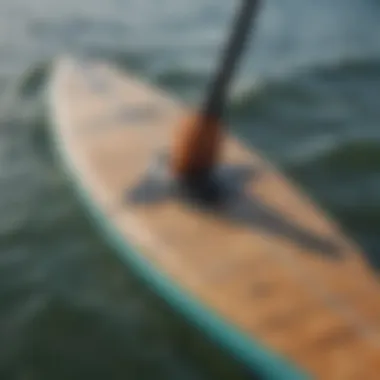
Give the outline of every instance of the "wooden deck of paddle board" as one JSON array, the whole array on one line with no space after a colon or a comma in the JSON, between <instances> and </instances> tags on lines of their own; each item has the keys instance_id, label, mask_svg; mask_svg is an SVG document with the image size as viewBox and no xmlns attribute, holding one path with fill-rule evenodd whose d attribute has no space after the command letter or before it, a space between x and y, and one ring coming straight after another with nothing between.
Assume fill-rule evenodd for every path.
<instances>
[{"instance_id":1,"label":"wooden deck of paddle board","mask_svg":"<svg viewBox=\"0 0 380 380\"><path fill-rule=\"evenodd\" d=\"M380 371L380 295L378 281L357 247L345 239L335 224L321 216L317 209L268 163L230 135L223 148L223 165L228 167L235 191L220 210L192 206L164 189L156 200L149 192L153 182L161 183L160 165L154 166L158 158L169 150L178 122L190 111L165 94L108 65L62 59L56 67L52 82L53 117L57 123L56 132L64 152L80 179L81 185L103 214L126 240L133 243L151 264L189 294L255 341L288 359L302 369L320 379L378 379ZM132 197L137 188L147 199L138 201Z\"/></svg>"}]
</instances>

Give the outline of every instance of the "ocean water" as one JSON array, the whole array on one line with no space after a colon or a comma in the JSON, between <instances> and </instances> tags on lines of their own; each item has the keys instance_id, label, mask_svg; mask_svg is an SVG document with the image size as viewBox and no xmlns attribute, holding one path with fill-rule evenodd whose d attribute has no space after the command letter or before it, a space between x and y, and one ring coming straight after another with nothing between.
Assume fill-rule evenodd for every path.
<instances>
[{"instance_id":1,"label":"ocean water","mask_svg":"<svg viewBox=\"0 0 380 380\"><path fill-rule=\"evenodd\" d=\"M65 0L2 0L0 15L0 380L135 379L246 379L251 377L245 370L186 323L143 286L117 259L109 246L99 237L73 194L51 152L51 145L46 130L49 126L45 103L45 89L51 63L59 54L85 52L120 64L192 104L199 104L209 76L216 62L220 45L226 35L236 2L221 0ZM380 15L380 2L373 0L266 0L253 39L231 93L228 117L232 128L299 183L312 197L340 222L346 232L362 245L375 268L380 264Z\"/></svg>"}]
</instances>

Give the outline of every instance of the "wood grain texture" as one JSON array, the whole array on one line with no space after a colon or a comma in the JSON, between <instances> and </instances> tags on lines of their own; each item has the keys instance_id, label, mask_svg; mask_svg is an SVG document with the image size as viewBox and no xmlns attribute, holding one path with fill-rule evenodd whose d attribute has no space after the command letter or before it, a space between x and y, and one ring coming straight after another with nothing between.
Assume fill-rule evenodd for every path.
<instances>
[{"instance_id":1,"label":"wood grain texture","mask_svg":"<svg viewBox=\"0 0 380 380\"><path fill-rule=\"evenodd\" d=\"M140 252L155 266L188 292L256 340L285 356L321 380L379 379L380 366L380 297L378 280L354 243L345 239L336 224L324 217L294 186L266 161L232 136L228 136L223 145L220 179L226 179L228 189L224 201L218 205L191 202L175 184L166 171L167 154L180 121L191 116L191 112L165 94L116 69L103 64L78 64L69 60L60 62L54 76L56 116L60 121L59 136L88 193L118 230L130 241L141 247Z\"/></svg>"}]
</instances>

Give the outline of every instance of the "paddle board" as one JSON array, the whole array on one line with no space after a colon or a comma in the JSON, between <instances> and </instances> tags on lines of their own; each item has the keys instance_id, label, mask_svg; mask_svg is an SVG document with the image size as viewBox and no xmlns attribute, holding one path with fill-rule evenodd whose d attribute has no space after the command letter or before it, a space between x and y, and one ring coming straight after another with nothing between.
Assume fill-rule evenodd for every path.
<instances>
[{"instance_id":1,"label":"paddle board","mask_svg":"<svg viewBox=\"0 0 380 380\"><path fill-rule=\"evenodd\" d=\"M380 371L380 297L378 281L359 248L345 237L338 226L323 213L283 175L258 153L231 135L226 136L215 180L223 184L223 191L218 202L207 201L207 193L214 191L205 184L202 194L188 192L172 178L167 166L173 136L182 119L192 117L192 111L169 95L117 67L104 62L64 57L55 64L51 78L49 96L54 141L72 183L100 229L115 247L126 264L134 268L159 294L264 379L378 379Z\"/></svg>"}]
</instances>

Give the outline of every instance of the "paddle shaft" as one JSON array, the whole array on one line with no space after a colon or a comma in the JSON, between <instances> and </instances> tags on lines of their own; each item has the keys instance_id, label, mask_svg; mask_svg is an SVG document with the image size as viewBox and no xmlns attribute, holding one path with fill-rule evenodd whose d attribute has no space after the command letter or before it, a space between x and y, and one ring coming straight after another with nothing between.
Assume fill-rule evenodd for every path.
<instances>
[{"instance_id":1,"label":"paddle shaft","mask_svg":"<svg viewBox=\"0 0 380 380\"><path fill-rule=\"evenodd\" d=\"M221 62L211 83L204 105L202 114L206 116L206 118L221 119L225 105L229 86L237 69L238 64L244 51L245 45L248 39L250 30L258 10L259 0L243 0L240 9L237 13L232 29L232 32L222 56Z\"/></svg>"},{"instance_id":2,"label":"paddle shaft","mask_svg":"<svg viewBox=\"0 0 380 380\"><path fill-rule=\"evenodd\" d=\"M259 0L242 0L242 4L235 21L232 32L222 56L221 62L211 83L209 89L204 105L199 114L189 120L185 120L178 135L175 140L172 152L172 161L171 165L174 174L186 180L194 183L199 182L199 178L204 178L208 177L218 161L223 131L222 132L221 121L226 101L228 88L243 52L250 28L258 9Z\"/></svg>"}]
</instances>

